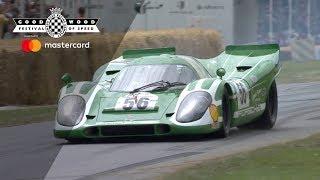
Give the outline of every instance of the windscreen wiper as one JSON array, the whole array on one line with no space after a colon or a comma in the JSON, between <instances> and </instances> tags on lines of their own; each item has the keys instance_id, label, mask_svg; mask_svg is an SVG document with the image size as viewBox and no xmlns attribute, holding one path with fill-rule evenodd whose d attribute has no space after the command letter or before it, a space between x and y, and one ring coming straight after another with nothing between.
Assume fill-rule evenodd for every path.
<instances>
[{"instance_id":1,"label":"windscreen wiper","mask_svg":"<svg viewBox=\"0 0 320 180\"><path fill-rule=\"evenodd\" d=\"M167 83L165 81L162 80L158 81L145 85L135 89L129 92L132 93L138 92L144 89L146 89L150 87L157 86L164 86L164 83Z\"/></svg>"},{"instance_id":2,"label":"windscreen wiper","mask_svg":"<svg viewBox=\"0 0 320 180\"><path fill-rule=\"evenodd\" d=\"M172 82L160 80L161 81L159 81L152 83L146 85L135 89L129 93L134 93L150 87L156 86L160 86L154 89L166 89L170 87L177 86L182 86L187 84L180 82Z\"/></svg>"},{"instance_id":3,"label":"windscreen wiper","mask_svg":"<svg viewBox=\"0 0 320 180\"><path fill-rule=\"evenodd\" d=\"M167 83L163 85L165 86L160 86L152 90L160 90L167 89L171 87L178 86L184 86L187 84L180 82L171 82L173 83L169 82L164 82Z\"/></svg>"}]
</instances>

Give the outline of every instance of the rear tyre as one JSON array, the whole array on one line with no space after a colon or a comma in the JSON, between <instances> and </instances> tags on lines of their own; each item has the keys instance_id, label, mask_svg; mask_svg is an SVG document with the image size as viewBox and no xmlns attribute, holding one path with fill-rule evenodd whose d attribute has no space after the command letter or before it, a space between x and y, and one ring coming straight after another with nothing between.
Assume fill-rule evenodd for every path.
<instances>
[{"instance_id":1,"label":"rear tyre","mask_svg":"<svg viewBox=\"0 0 320 180\"><path fill-rule=\"evenodd\" d=\"M231 119L230 102L228 94L227 89L225 89L224 92L222 99L222 103L223 119L222 126L215 134L215 136L221 138L225 138L229 136L230 128Z\"/></svg>"},{"instance_id":2,"label":"rear tyre","mask_svg":"<svg viewBox=\"0 0 320 180\"><path fill-rule=\"evenodd\" d=\"M264 112L260 118L256 121L254 122L254 126L255 128L266 129L272 129L275 124L277 118L278 106L278 100L276 83L274 80L270 88L266 102L266 107Z\"/></svg>"}]
</instances>

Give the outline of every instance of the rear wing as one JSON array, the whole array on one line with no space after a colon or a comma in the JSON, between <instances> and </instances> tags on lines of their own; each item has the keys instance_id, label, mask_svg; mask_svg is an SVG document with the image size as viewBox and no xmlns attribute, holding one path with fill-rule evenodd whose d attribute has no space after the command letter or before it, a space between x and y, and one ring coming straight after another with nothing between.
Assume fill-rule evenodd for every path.
<instances>
[{"instance_id":1,"label":"rear wing","mask_svg":"<svg viewBox=\"0 0 320 180\"><path fill-rule=\"evenodd\" d=\"M164 48L159 48L141 49L137 49L125 50L122 55L124 59L137 58L143 57L146 56L151 56L164 54L168 54L175 55L176 51L177 50L173 47L166 47Z\"/></svg>"},{"instance_id":2,"label":"rear wing","mask_svg":"<svg viewBox=\"0 0 320 180\"><path fill-rule=\"evenodd\" d=\"M242 56L247 56L251 57L262 56L271 54L275 53L279 51L279 45L277 44L266 44L262 45L230 45L226 47L225 52L226 54Z\"/></svg>"}]
</instances>

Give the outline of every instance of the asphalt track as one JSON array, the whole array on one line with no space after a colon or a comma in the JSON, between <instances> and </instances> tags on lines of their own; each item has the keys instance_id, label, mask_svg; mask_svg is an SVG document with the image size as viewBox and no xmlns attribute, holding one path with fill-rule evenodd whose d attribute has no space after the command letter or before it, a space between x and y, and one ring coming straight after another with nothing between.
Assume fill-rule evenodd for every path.
<instances>
[{"instance_id":1,"label":"asphalt track","mask_svg":"<svg viewBox=\"0 0 320 180\"><path fill-rule=\"evenodd\" d=\"M183 137L152 139L148 138L130 139L115 139L89 144L67 144L62 140L57 140L52 137L52 122L34 124L0 129L0 179L46 179L50 180L79 179L151 179L152 177L162 175L188 165L196 163L205 159L217 157L252 149L276 143L302 138L318 132L320 132L320 82L314 83L278 85L279 105L278 119L275 127L271 130L239 130L236 128L232 129L230 137L223 139L217 139L213 137Z\"/></svg>"}]
</instances>

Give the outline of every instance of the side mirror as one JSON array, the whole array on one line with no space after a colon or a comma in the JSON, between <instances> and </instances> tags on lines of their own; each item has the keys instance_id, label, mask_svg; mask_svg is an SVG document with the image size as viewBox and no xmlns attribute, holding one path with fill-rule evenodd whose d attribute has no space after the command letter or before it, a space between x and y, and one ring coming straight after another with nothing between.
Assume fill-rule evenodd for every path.
<instances>
[{"instance_id":1,"label":"side mirror","mask_svg":"<svg viewBox=\"0 0 320 180\"><path fill-rule=\"evenodd\" d=\"M72 81L71 75L67 73L65 73L61 78L61 79L64 83L66 85L70 84Z\"/></svg>"},{"instance_id":2,"label":"side mirror","mask_svg":"<svg viewBox=\"0 0 320 180\"><path fill-rule=\"evenodd\" d=\"M219 76L221 80L222 78L226 73L225 69L223 68L219 68L219 70L218 68L216 72L217 76Z\"/></svg>"}]
</instances>

